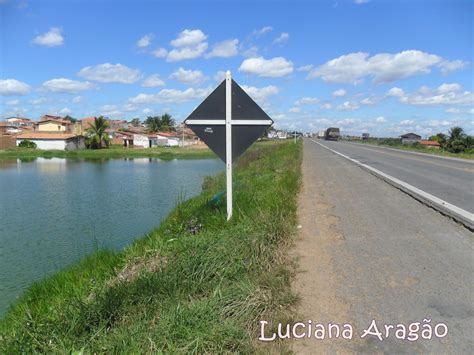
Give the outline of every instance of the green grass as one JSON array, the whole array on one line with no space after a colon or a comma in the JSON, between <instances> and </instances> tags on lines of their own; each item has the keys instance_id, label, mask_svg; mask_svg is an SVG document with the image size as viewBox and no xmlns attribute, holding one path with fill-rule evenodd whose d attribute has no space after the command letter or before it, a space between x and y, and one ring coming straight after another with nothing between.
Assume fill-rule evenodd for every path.
<instances>
[{"instance_id":1,"label":"green grass","mask_svg":"<svg viewBox=\"0 0 474 355\"><path fill-rule=\"evenodd\" d=\"M182 148L176 147L137 148L129 149L120 146L112 146L107 149L99 149L95 150L87 149L70 151L52 150L43 150L23 148L17 148L4 150L0 150L0 160L5 160L9 159L22 158L26 159L40 157L50 158L55 157L72 159L76 158L99 159L131 157L150 157L159 158L164 160L177 159L190 159L215 158L216 156L213 152L208 149L197 149L189 147Z\"/></svg>"},{"instance_id":2,"label":"green grass","mask_svg":"<svg viewBox=\"0 0 474 355\"><path fill-rule=\"evenodd\" d=\"M454 153L441 149L437 149L429 148L419 145L406 145L400 143L398 144L393 143L391 144L385 144L379 140L375 139L369 139L367 140L356 141L351 141L355 143L375 145L384 147L388 147L401 150L421 152L426 154L443 156L460 158L465 159L474 159L474 153Z\"/></svg>"},{"instance_id":3,"label":"green grass","mask_svg":"<svg viewBox=\"0 0 474 355\"><path fill-rule=\"evenodd\" d=\"M234 174L234 217L226 223L225 198L214 208L207 203L215 193L224 189L225 179L223 174L205 179L202 194L179 204L158 228L119 253L100 251L69 268L33 285L0 322L0 353L62 352L81 351L85 353L161 353L220 353L227 352L250 353L260 350L262 345L257 342L259 319L267 320L270 324L291 319L291 313L296 297L289 285L295 268L286 253L296 229L297 194L301 183L301 171L302 145L288 142L257 144L239 159ZM195 235L189 232L194 226L199 230Z\"/></svg>"}]
</instances>

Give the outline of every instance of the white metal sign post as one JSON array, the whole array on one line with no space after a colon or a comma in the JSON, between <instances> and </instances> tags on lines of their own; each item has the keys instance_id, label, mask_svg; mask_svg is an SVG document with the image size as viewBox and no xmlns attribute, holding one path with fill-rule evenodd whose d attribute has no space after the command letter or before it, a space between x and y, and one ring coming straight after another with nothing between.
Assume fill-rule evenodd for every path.
<instances>
[{"instance_id":1,"label":"white metal sign post","mask_svg":"<svg viewBox=\"0 0 474 355\"><path fill-rule=\"evenodd\" d=\"M257 105L239 85L232 80L231 72L227 70L225 80L189 115L185 122L195 133L199 137L226 163L227 220L231 219L233 210L232 195L233 191L232 184L232 164L265 130L273 124L273 120Z\"/></svg>"},{"instance_id":2,"label":"white metal sign post","mask_svg":"<svg viewBox=\"0 0 474 355\"><path fill-rule=\"evenodd\" d=\"M232 217L232 154L232 81L231 72L227 70L226 75L226 140L226 182L227 198L226 196L227 204L227 221Z\"/></svg>"}]
</instances>

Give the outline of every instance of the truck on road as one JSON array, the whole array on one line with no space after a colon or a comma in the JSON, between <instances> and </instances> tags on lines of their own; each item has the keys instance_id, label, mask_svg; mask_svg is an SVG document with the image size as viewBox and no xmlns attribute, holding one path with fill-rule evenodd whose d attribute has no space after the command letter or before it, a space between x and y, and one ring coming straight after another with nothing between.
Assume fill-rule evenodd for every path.
<instances>
[{"instance_id":1,"label":"truck on road","mask_svg":"<svg viewBox=\"0 0 474 355\"><path fill-rule=\"evenodd\" d=\"M340 136L340 132L339 128L333 127L329 127L331 128L326 129L324 139L327 140L333 140L337 141L338 140Z\"/></svg>"}]
</instances>

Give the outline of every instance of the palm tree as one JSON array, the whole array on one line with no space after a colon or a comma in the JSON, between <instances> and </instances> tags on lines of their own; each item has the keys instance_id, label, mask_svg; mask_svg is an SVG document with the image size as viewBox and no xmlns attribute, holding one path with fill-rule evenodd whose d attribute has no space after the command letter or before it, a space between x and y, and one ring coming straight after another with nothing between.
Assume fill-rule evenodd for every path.
<instances>
[{"instance_id":1,"label":"palm tree","mask_svg":"<svg viewBox=\"0 0 474 355\"><path fill-rule=\"evenodd\" d=\"M160 131L162 124L161 117L159 116L148 116L145 122L147 126L149 132L156 132Z\"/></svg>"},{"instance_id":2,"label":"palm tree","mask_svg":"<svg viewBox=\"0 0 474 355\"><path fill-rule=\"evenodd\" d=\"M108 148L109 137L105 130L109 127L108 121L102 116L98 116L100 117L95 117L94 121L86 131L86 142L90 148L94 149L98 149L102 148L103 142Z\"/></svg>"},{"instance_id":3,"label":"palm tree","mask_svg":"<svg viewBox=\"0 0 474 355\"><path fill-rule=\"evenodd\" d=\"M161 125L160 129L165 132L167 132L175 130L175 121L172 117L172 116L167 113L166 113L161 116Z\"/></svg>"},{"instance_id":4,"label":"palm tree","mask_svg":"<svg viewBox=\"0 0 474 355\"><path fill-rule=\"evenodd\" d=\"M452 127L449 132L449 137L447 143L448 150L452 152L457 153L464 151L466 147L465 145L466 135L461 127Z\"/></svg>"},{"instance_id":5,"label":"palm tree","mask_svg":"<svg viewBox=\"0 0 474 355\"><path fill-rule=\"evenodd\" d=\"M131 121L132 126L137 127L141 124L139 123L141 123L139 118L133 118Z\"/></svg>"}]
</instances>

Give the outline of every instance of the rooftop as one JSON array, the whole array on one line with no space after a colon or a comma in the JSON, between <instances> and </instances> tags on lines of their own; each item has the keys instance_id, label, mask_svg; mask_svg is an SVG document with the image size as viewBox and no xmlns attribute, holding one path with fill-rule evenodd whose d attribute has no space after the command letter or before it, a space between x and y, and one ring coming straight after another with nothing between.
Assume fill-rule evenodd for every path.
<instances>
[{"instance_id":1,"label":"rooftop","mask_svg":"<svg viewBox=\"0 0 474 355\"><path fill-rule=\"evenodd\" d=\"M422 145L429 146L438 146L438 147L440 146L439 142L435 141L425 140L421 140L418 142Z\"/></svg>"},{"instance_id":2,"label":"rooftop","mask_svg":"<svg viewBox=\"0 0 474 355\"><path fill-rule=\"evenodd\" d=\"M60 133L38 132L28 132L26 133L18 134L17 139L44 139L57 140L61 140L73 138L79 136L73 133Z\"/></svg>"}]
</instances>

